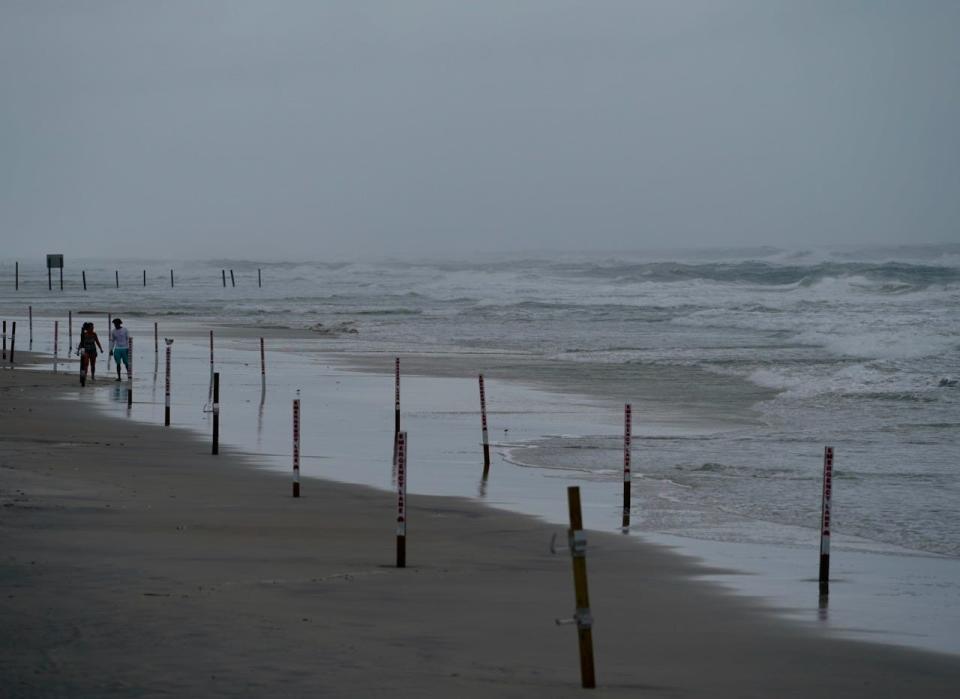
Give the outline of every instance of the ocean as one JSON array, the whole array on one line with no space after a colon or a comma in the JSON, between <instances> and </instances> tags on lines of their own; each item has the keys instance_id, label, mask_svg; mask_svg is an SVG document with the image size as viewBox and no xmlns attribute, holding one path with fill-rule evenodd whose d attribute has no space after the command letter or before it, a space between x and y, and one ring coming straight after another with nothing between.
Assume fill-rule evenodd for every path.
<instances>
[{"instance_id":1,"label":"ocean","mask_svg":"<svg viewBox=\"0 0 960 699\"><path fill-rule=\"evenodd\" d=\"M50 292L43 264L20 264L20 290L13 290L13 260L0 262L0 315L24 323L27 303L33 305L36 350L50 351L49 319L67 317L96 317L103 338L106 312L123 316L139 338L158 320L162 328L243 326L280 339L286 330L307 331L308 341L267 340L283 348L289 392L307 382L297 362L341 383L356 370L385 381L382 422L392 428L392 358L400 355L405 374L421 377L414 397L423 431L440 419L427 408L431 396L462 391L444 414L465 413L471 449L479 439L473 382L479 370L491 380L491 437L498 460L491 485L511 468L511 492L485 492L472 475L420 490L490 499L495 503L562 522L562 512L539 503L538 483L582 483L591 492L595 528L618 528L622 474L622 405L633 404L633 532L701 553L715 544L796 550L806 557L818 544L823 447L834 446L834 552L960 560L960 245L787 251L773 248L568 255L487 256L468 260L292 261L67 261L63 293L56 275ZM236 436L237 445L252 452L284 453L289 425L285 411L278 409L271 435ZM204 340L195 332L190 348L177 342L177 362L192 357L197 404L205 392ZM357 467L334 476L389 488L388 471L374 477ZM960 577L947 572L945 605L960 609ZM224 342L224 351L254 350L237 339ZM241 353L223 358L237 366L257 361ZM253 407L258 375L245 383ZM26 329L18 324L18 348L26 349ZM162 400L154 388L149 420ZM139 349L153 358L152 336ZM86 270L88 290L81 289L81 270Z\"/></svg>"}]
</instances>

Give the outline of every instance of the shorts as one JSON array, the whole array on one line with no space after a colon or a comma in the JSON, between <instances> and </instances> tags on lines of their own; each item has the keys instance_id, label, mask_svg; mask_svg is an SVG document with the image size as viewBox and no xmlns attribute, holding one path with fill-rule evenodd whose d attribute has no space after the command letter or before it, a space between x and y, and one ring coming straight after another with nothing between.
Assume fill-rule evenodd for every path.
<instances>
[{"instance_id":1,"label":"shorts","mask_svg":"<svg viewBox=\"0 0 960 699\"><path fill-rule=\"evenodd\" d=\"M118 366L122 363L129 368L129 348L114 348L113 353L114 360Z\"/></svg>"}]
</instances>

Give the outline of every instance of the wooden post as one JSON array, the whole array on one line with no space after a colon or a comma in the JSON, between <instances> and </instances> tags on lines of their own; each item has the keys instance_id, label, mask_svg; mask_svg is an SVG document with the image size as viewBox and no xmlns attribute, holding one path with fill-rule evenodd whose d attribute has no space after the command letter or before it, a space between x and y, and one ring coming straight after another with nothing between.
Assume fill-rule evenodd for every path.
<instances>
[{"instance_id":1,"label":"wooden post","mask_svg":"<svg viewBox=\"0 0 960 699\"><path fill-rule=\"evenodd\" d=\"M569 542L572 559L575 591L576 609L574 619L578 630L582 688L596 687L592 639L592 616L590 610L586 564L586 540L583 530L579 487L571 486L568 490L568 501L570 524L568 532Z\"/></svg>"},{"instance_id":2,"label":"wooden post","mask_svg":"<svg viewBox=\"0 0 960 699\"><path fill-rule=\"evenodd\" d=\"M393 464L395 468L397 464L398 452L398 441L400 430L400 360L398 356L395 360L395 430L394 435Z\"/></svg>"},{"instance_id":3,"label":"wooden post","mask_svg":"<svg viewBox=\"0 0 960 699\"><path fill-rule=\"evenodd\" d=\"M15 341L16 329L16 321L12 321L12 325L11 340L9 357L9 361L11 365L14 363Z\"/></svg>"},{"instance_id":4,"label":"wooden post","mask_svg":"<svg viewBox=\"0 0 960 699\"><path fill-rule=\"evenodd\" d=\"M627 533L630 526L631 504L631 449L632 415L632 407L629 403L624 406L624 474L622 532Z\"/></svg>"},{"instance_id":5,"label":"wooden post","mask_svg":"<svg viewBox=\"0 0 960 699\"><path fill-rule=\"evenodd\" d=\"M128 408L132 408L133 396L133 337L128 337L128 378L129 382L127 392L127 402Z\"/></svg>"},{"instance_id":6,"label":"wooden post","mask_svg":"<svg viewBox=\"0 0 960 699\"><path fill-rule=\"evenodd\" d=\"M19 289L19 261L15 262L15 290Z\"/></svg>"},{"instance_id":7,"label":"wooden post","mask_svg":"<svg viewBox=\"0 0 960 699\"><path fill-rule=\"evenodd\" d=\"M155 355L158 355L158 323L154 321L154 329L155 351Z\"/></svg>"},{"instance_id":8,"label":"wooden post","mask_svg":"<svg viewBox=\"0 0 960 699\"><path fill-rule=\"evenodd\" d=\"M29 333L29 349L32 349L33 337L32 309L32 304L28 308Z\"/></svg>"},{"instance_id":9,"label":"wooden post","mask_svg":"<svg viewBox=\"0 0 960 699\"><path fill-rule=\"evenodd\" d=\"M208 404L213 403L213 391L214 369L214 338L213 331L210 329L209 334L210 370L210 375L208 389Z\"/></svg>"},{"instance_id":10,"label":"wooden post","mask_svg":"<svg viewBox=\"0 0 960 699\"><path fill-rule=\"evenodd\" d=\"M72 342L72 311L68 311L68 356L73 347Z\"/></svg>"},{"instance_id":11,"label":"wooden post","mask_svg":"<svg viewBox=\"0 0 960 699\"><path fill-rule=\"evenodd\" d=\"M212 409L213 413L212 455L217 455L219 451L219 372L215 372L213 379L213 405Z\"/></svg>"},{"instance_id":12,"label":"wooden post","mask_svg":"<svg viewBox=\"0 0 960 699\"><path fill-rule=\"evenodd\" d=\"M110 371L111 362L113 358L113 346L112 339L112 315L108 313L107 316L108 349L107 356L107 370Z\"/></svg>"},{"instance_id":13,"label":"wooden post","mask_svg":"<svg viewBox=\"0 0 960 699\"><path fill-rule=\"evenodd\" d=\"M115 287L119 289L119 275L118 270L115 270Z\"/></svg>"},{"instance_id":14,"label":"wooden post","mask_svg":"<svg viewBox=\"0 0 960 699\"><path fill-rule=\"evenodd\" d=\"M300 399L293 399L293 406L293 484L292 495L295 499L300 497Z\"/></svg>"},{"instance_id":15,"label":"wooden post","mask_svg":"<svg viewBox=\"0 0 960 699\"><path fill-rule=\"evenodd\" d=\"M52 272L50 267L48 265L48 291L52 291Z\"/></svg>"},{"instance_id":16,"label":"wooden post","mask_svg":"<svg viewBox=\"0 0 960 699\"><path fill-rule=\"evenodd\" d=\"M84 269L82 272L82 278L83 290L86 291L87 289L86 273Z\"/></svg>"},{"instance_id":17,"label":"wooden post","mask_svg":"<svg viewBox=\"0 0 960 699\"><path fill-rule=\"evenodd\" d=\"M166 347L165 368L166 372L165 379L165 417L164 426L170 426L170 414L171 378L171 342L167 341Z\"/></svg>"},{"instance_id":18,"label":"wooden post","mask_svg":"<svg viewBox=\"0 0 960 699\"><path fill-rule=\"evenodd\" d=\"M407 465L407 453L408 447L407 432L398 433L397 478L398 508L396 538L396 567L404 569L406 562L406 526L407 522L406 513Z\"/></svg>"},{"instance_id":19,"label":"wooden post","mask_svg":"<svg viewBox=\"0 0 960 699\"><path fill-rule=\"evenodd\" d=\"M64 287L63 278L63 266L61 265L59 269L59 274L60 290L62 291Z\"/></svg>"},{"instance_id":20,"label":"wooden post","mask_svg":"<svg viewBox=\"0 0 960 699\"><path fill-rule=\"evenodd\" d=\"M262 279L261 270L262 269L258 268L258 288L262 288Z\"/></svg>"},{"instance_id":21,"label":"wooden post","mask_svg":"<svg viewBox=\"0 0 960 699\"><path fill-rule=\"evenodd\" d=\"M144 268L143 273L143 287L146 287L146 271Z\"/></svg>"},{"instance_id":22,"label":"wooden post","mask_svg":"<svg viewBox=\"0 0 960 699\"><path fill-rule=\"evenodd\" d=\"M53 353L53 369L56 373L58 369L58 336L59 322L55 320L54 323L54 330Z\"/></svg>"},{"instance_id":23,"label":"wooden post","mask_svg":"<svg viewBox=\"0 0 960 699\"><path fill-rule=\"evenodd\" d=\"M6 361L7 347L7 321L3 319L2 326L2 336L3 340L2 343L3 347L2 358Z\"/></svg>"},{"instance_id":24,"label":"wooden post","mask_svg":"<svg viewBox=\"0 0 960 699\"><path fill-rule=\"evenodd\" d=\"M834 455L832 447L828 446L824 448L823 479L821 525L820 559L819 572L819 590L821 595L829 594L830 541L831 531L831 504L833 459Z\"/></svg>"},{"instance_id":25,"label":"wooden post","mask_svg":"<svg viewBox=\"0 0 960 699\"><path fill-rule=\"evenodd\" d=\"M174 288L174 273L172 268L170 271L170 284L171 288Z\"/></svg>"},{"instance_id":26,"label":"wooden post","mask_svg":"<svg viewBox=\"0 0 960 699\"><path fill-rule=\"evenodd\" d=\"M235 289L235 283L234 270L232 269L230 271L231 283L231 287Z\"/></svg>"},{"instance_id":27,"label":"wooden post","mask_svg":"<svg viewBox=\"0 0 960 699\"><path fill-rule=\"evenodd\" d=\"M484 464L483 475L485 478L488 474L490 466L490 458L487 421L484 382L484 378L481 373L479 376L479 385L481 409L483 452Z\"/></svg>"},{"instance_id":28,"label":"wooden post","mask_svg":"<svg viewBox=\"0 0 960 699\"><path fill-rule=\"evenodd\" d=\"M226 273L225 269L222 269L222 285L224 289L226 285Z\"/></svg>"}]
</instances>

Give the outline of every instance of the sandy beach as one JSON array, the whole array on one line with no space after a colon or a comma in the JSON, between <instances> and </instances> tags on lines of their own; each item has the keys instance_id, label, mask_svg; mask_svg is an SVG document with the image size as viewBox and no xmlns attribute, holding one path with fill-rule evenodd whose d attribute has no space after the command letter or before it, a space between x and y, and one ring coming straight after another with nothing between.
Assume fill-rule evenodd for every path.
<instances>
[{"instance_id":1,"label":"sandy beach","mask_svg":"<svg viewBox=\"0 0 960 699\"><path fill-rule=\"evenodd\" d=\"M576 633L553 622L574 611L569 556L549 554L549 542L557 527L453 498L411 497L407 569L394 568L394 496L372 489L306 478L301 499L294 500L286 476L257 469L255 461L225 449L211 457L208 444L182 430L135 424L58 398L76 377L21 369L1 371L0 525L3 539L0 695L13 697L186 696L472 696L539 697L581 696ZM589 532L588 569L593 606L598 696L730 697L813 696L954 696L960 684L960 661L956 657L838 639L775 617L772 612L698 579L704 568L661 547L635 544L613 534Z\"/></svg>"}]
</instances>

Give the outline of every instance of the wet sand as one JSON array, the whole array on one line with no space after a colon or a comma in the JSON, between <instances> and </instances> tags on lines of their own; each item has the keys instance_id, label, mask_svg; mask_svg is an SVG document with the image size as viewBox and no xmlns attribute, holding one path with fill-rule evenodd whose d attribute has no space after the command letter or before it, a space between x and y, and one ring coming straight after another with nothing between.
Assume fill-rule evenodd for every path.
<instances>
[{"instance_id":1,"label":"wet sand","mask_svg":"<svg viewBox=\"0 0 960 699\"><path fill-rule=\"evenodd\" d=\"M560 528L455 498L411 496L407 569L394 568L394 496L373 489L306 478L298 501L290 497L290 480L226 449L211 457L208 444L186 432L109 417L57 397L76 382L75 375L0 369L0 538L4 542L0 576L0 696L362 696L551 697L580 696L576 632L553 621L571 615L574 606L569 556L549 554L549 539ZM777 618L771 612L696 578L706 569L661 547L635 544L615 535L590 532L588 558L599 697L955 696L960 686L960 658L840 639ZM109 380L87 390L105 390Z\"/></svg>"}]
</instances>

